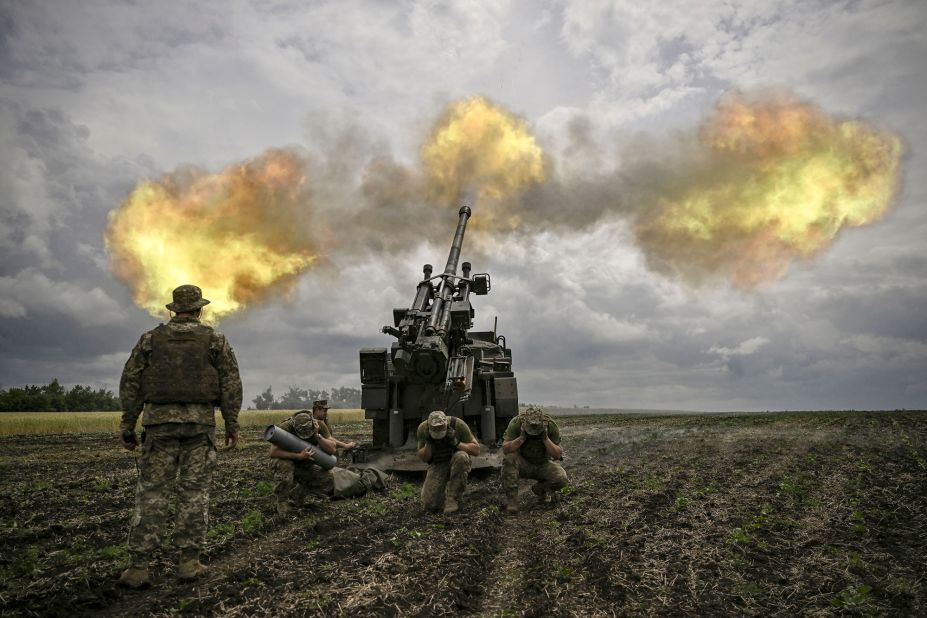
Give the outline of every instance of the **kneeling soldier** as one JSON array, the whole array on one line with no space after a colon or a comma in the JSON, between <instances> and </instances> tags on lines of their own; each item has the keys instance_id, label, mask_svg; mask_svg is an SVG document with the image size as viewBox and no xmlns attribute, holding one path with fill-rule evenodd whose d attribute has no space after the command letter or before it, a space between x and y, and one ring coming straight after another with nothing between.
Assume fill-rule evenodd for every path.
<instances>
[{"instance_id":1,"label":"kneeling soldier","mask_svg":"<svg viewBox=\"0 0 927 618\"><path fill-rule=\"evenodd\" d=\"M374 468L365 469L359 474L350 470L336 467L331 470L326 470L312 462L317 448L331 455L336 453L336 441L331 436L326 424L313 417L309 411L303 410L281 424L280 428L309 443L312 446L298 453L286 451L272 444L270 451L272 473L277 482L275 489L277 513L282 515L290 512L293 506L301 506L307 496L345 498L361 496L369 490L382 490L386 488L387 476L381 471Z\"/></svg>"},{"instance_id":2,"label":"kneeling soldier","mask_svg":"<svg viewBox=\"0 0 927 618\"><path fill-rule=\"evenodd\" d=\"M422 504L426 510L435 511L439 510L443 503L443 512L448 515L459 510L459 502L466 486L471 466L470 457L479 455L480 446L465 422L459 418L446 416L442 411L433 411L426 420L420 424L417 431L418 457L429 465L421 493Z\"/></svg>"},{"instance_id":3,"label":"kneeling soldier","mask_svg":"<svg viewBox=\"0 0 927 618\"><path fill-rule=\"evenodd\" d=\"M556 491L565 486L568 482L566 473L560 464L553 460L561 460L563 451L560 445L561 438L557 424L539 408L531 407L511 420L504 434L502 448L504 457L501 475L503 489L507 497L506 511L510 513L518 513L518 478L534 479L538 482L531 488L541 502L546 501L549 492Z\"/></svg>"}]
</instances>

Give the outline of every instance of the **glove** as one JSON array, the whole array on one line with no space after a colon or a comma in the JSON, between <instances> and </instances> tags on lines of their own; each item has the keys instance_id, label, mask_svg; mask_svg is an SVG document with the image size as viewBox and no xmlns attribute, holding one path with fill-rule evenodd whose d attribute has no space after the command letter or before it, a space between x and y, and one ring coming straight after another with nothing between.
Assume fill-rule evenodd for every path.
<instances>
[{"instance_id":1,"label":"glove","mask_svg":"<svg viewBox=\"0 0 927 618\"><path fill-rule=\"evenodd\" d=\"M131 450L139 446L140 443L138 439L134 430L123 430L120 436L124 447Z\"/></svg>"},{"instance_id":2,"label":"glove","mask_svg":"<svg viewBox=\"0 0 927 618\"><path fill-rule=\"evenodd\" d=\"M456 432L449 429L445 439L451 447L455 447L459 444L459 440L456 434Z\"/></svg>"}]
</instances>

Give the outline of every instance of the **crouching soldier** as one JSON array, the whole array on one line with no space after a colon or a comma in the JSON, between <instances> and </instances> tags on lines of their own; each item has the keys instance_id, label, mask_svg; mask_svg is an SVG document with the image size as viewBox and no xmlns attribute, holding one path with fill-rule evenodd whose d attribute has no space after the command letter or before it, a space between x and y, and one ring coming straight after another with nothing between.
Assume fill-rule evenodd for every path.
<instances>
[{"instance_id":1,"label":"crouching soldier","mask_svg":"<svg viewBox=\"0 0 927 618\"><path fill-rule=\"evenodd\" d=\"M471 467L471 456L478 456L481 448L466 423L459 418L446 416L442 411L434 411L417 428L418 456L421 460L429 464L421 493L421 498L424 509L430 511L441 510L442 504L445 515L459 511L459 502L465 489Z\"/></svg>"},{"instance_id":2,"label":"crouching soldier","mask_svg":"<svg viewBox=\"0 0 927 618\"><path fill-rule=\"evenodd\" d=\"M326 425L317 419L309 411L303 410L281 424L280 428L312 445L298 453L286 451L275 445L271 445L270 452L272 473L277 483L275 489L277 513L282 515L290 512L294 506L302 506L308 497L348 498L361 496L370 490L386 490L387 475L378 469L370 468L357 472L342 468L324 469L312 462L317 449L334 456L337 442L332 438Z\"/></svg>"},{"instance_id":3,"label":"crouching soldier","mask_svg":"<svg viewBox=\"0 0 927 618\"><path fill-rule=\"evenodd\" d=\"M541 502L546 501L549 493L563 488L568 482L566 473L560 464L552 460L561 460L563 452L559 429L556 423L539 408L530 407L522 414L517 416L511 420L504 434L502 448L504 455L501 477L504 492L507 498L506 511L510 513L517 513L519 508L518 497L518 478L532 479L538 481L531 488Z\"/></svg>"}]
</instances>

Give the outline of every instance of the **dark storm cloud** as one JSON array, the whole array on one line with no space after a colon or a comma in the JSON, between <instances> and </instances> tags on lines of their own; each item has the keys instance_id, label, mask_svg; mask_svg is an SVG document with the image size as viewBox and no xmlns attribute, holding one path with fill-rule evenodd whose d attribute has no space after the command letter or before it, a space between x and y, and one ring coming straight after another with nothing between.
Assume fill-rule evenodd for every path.
<instances>
[{"instance_id":1,"label":"dark storm cloud","mask_svg":"<svg viewBox=\"0 0 927 618\"><path fill-rule=\"evenodd\" d=\"M0 213L6 226L0 244L3 266L0 276L0 345L4 351L0 361L0 379L5 385L46 381L55 376L67 381L80 379L110 384L113 370L112 364L97 365L98 359L130 348L135 337L132 312L127 310L128 294L106 273L100 235L110 205L118 200L144 168L134 161L101 159L87 146L88 127L76 124L59 109L28 107L2 98L0 112L6 126L0 160L0 190L6 196ZM62 369L49 376L36 368L58 365Z\"/></svg>"},{"instance_id":2,"label":"dark storm cloud","mask_svg":"<svg viewBox=\"0 0 927 618\"><path fill-rule=\"evenodd\" d=\"M295 296L221 323L239 355L248 401L262 389L357 384L357 349L392 342L378 331L396 307L408 306L423 263L443 264L455 221L453 210L423 210L413 173L418 147L441 103L478 91L528 117L559 166L557 180L523 196L531 234L468 235L464 258L493 276L493 293L474 300L478 329L490 329L495 315L512 348L523 401L629 407L724 409L923 407L927 399L925 244L927 191L921 169L927 138L920 102L927 99L923 3L862 2L740 5L613 2L454 4L442 12L423 4L345 3L238 4L226 11L193 4L5 3L0 11L0 82L5 90L0 119L0 258L0 384L61 381L113 385L139 333L157 322L131 305L127 290L108 276L101 237L106 215L138 180L189 163L214 170L294 141L311 153L308 170L349 246L347 257L326 256L323 266L302 279ZM757 86L787 86L835 113L864 117L901 133L911 146L910 175L899 208L879 225L840 236L832 251L807 264L795 264L784 281L746 294L718 286L694 290L648 271L625 223L603 213L629 213L675 155L673 131L689 132L722 89Z\"/></svg>"}]
</instances>

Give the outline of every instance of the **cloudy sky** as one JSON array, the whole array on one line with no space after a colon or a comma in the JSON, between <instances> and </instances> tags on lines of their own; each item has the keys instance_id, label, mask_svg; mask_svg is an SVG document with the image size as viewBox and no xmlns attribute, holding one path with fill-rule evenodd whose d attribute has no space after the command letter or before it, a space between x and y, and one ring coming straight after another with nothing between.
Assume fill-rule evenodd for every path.
<instances>
[{"instance_id":1,"label":"cloudy sky","mask_svg":"<svg viewBox=\"0 0 927 618\"><path fill-rule=\"evenodd\" d=\"M477 329L491 328L494 315L512 348L522 401L608 407L713 410L927 408L927 179L924 174L927 143L927 3L913 1L677 2L644 3L619 0L420 2L46 2L0 2L0 387L60 380L115 388L129 349L156 320L133 304L130 289L111 274L103 236L108 216L139 182L190 165L214 171L278 146L327 153L345 132L364 133L355 159L372 152L413 163L432 122L447 102L479 93L523 117L560 171L623 169L631 143L671 144L670 136L694 132L722 94L733 90L782 89L838 117L855 117L900 136L905 145L903 181L896 206L879 222L841 232L832 247L808 261L795 262L783 279L743 290L721 279L694 284L651 269L627 222L617 217L481 243L463 256L494 277L491 295L476 299ZM392 307L408 306L423 263L443 264L456 218L450 209L445 235L395 250L332 261L303 275L292 294L225 319L219 324L236 348L249 401L264 387L358 385L358 349L390 344L379 328L390 320ZM321 186L341 178L323 165L315 176ZM565 198L563 212L583 210Z\"/></svg>"}]
</instances>

